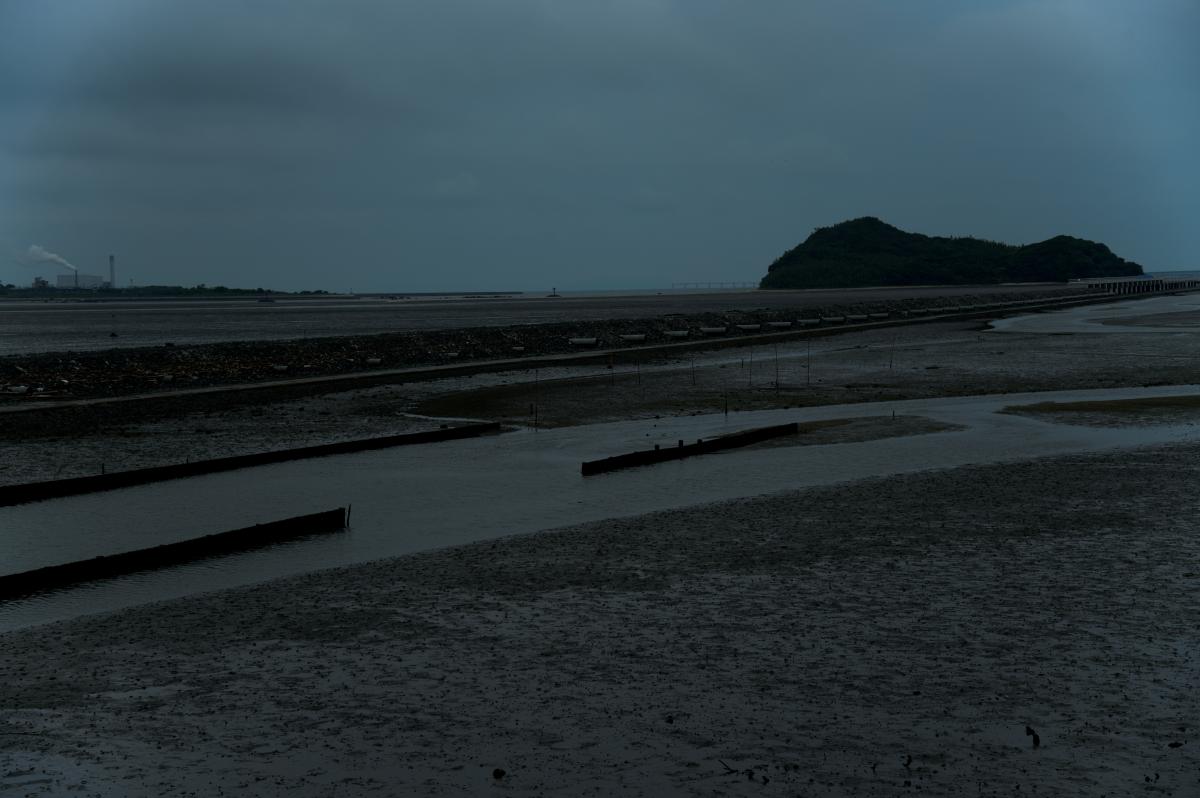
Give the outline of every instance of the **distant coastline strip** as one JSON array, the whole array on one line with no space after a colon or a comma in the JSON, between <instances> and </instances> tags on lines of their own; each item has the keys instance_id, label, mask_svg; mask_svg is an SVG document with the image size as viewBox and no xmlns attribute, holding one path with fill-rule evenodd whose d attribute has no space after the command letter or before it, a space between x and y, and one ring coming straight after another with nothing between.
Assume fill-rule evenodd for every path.
<instances>
[{"instance_id":1,"label":"distant coastline strip","mask_svg":"<svg viewBox=\"0 0 1200 798\"><path fill-rule=\"evenodd\" d=\"M441 429L302 447L102 474L14 485L0 486L0 507L9 506L102 491L289 461L387 448L468 438L500 432L499 422L483 422Z\"/></svg>"},{"instance_id":2,"label":"distant coastline strip","mask_svg":"<svg viewBox=\"0 0 1200 798\"><path fill-rule=\"evenodd\" d=\"M692 444L685 444L681 440L676 447L659 448L623 454L592 461L584 461L581 465L581 472L584 477L623 469L655 464L745 446L778 437L799 434L798 422L784 424L750 429L706 440L698 440Z\"/></svg>"},{"instance_id":3,"label":"distant coastline strip","mask_svg":"<svg viewBox=\"0 0 1200 798\"><path fill-rule=\"evenodd\" d=\"M315 534L341 531L347 527L347 508L336 509L294 517L178 542L27 571L0 577L0 600L9 600L87 582L173 566L205 558L250 550Z\"/></svg>"}]
</instances>

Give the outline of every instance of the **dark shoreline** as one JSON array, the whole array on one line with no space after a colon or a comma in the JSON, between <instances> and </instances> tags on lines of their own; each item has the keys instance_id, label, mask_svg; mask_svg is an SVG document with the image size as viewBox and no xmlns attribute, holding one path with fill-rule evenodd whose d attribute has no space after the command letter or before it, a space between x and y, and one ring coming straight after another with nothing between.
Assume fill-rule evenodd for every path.
<instances>
[{"instance_id":1,"label":"dark shoreline","mask_svg":"<svg viewBox=\"0 0 1200 798\"><path fill-rule=\"evenodd\" d=\"M692 340L700 335L701 327L728 326L731 334L739 334L735 324L766 324L777 321L795 322L799 317L841 317L885 313L892 315L1010 301L1053 300L1076 290L1065 286L1038 292L998 292L797 308L602 320L310 338L32 354L0 357L0 405L33 401L88 399L288 379L345 375L381 370L446 365L475 361L565 354L581 350L570 338L594 338L599 349L633 347L619 336L644 333L646 344L672 343L667 330L689 330Z\"/></svg>"}]
</instances>

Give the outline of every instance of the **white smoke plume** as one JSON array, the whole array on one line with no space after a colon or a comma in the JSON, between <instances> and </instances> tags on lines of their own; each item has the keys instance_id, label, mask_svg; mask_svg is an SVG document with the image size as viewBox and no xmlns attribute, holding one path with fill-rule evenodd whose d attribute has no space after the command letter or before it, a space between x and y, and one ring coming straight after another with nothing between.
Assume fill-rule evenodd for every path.
<instances>
[{"instance_id":1,"label":"white smoke plume","mask_svg":"<svg viewBox=\"0 0 1200 798\"><path fill-rule=\"evenodd\" d=\"M27 256L31 261L38 262L52 262L66 267L73 272L79 271L74 265L58 254L51 252L38 245L34 244L29 247L27 252Z\"/></svg>"}]
</instances>

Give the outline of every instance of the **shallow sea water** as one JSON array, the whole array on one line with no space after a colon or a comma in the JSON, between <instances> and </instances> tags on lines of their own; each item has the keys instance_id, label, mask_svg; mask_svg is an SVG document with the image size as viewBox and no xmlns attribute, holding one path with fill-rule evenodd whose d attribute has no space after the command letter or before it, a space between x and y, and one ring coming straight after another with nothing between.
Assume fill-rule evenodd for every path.
<instances>
[{"instance_id":1,"label":"shallow sea water","mask_svg":"<svg viewBox=\"0 0 1200 798\"><path fill-rule=\"evenodd\" d=\"M1066 426L994 411L1018 402L1168 395L1197 390L1194 385L1110 391L1082 391L910 401L625 422L539 431L528 430L483 438L293 462L0 509L0 573L12 573L93 556L145 547L339 506L352 505L351 530L157 572L140 574L0 604L0 631L325 568L595 520L898 473L1195 439L1200 429L1191 425L1111 429ZM739 450L586 478L580 476L580 461L768 424L867 415L889 416L920 415L967 428L959 431L858 443Z\"/></svg>"}]
</instances>

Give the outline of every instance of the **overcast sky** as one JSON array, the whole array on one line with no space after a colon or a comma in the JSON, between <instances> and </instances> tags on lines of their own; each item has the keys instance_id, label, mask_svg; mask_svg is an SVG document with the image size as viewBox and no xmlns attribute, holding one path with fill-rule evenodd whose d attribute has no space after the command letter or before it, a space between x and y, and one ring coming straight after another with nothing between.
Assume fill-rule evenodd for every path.
<instances>
[{"instance_id":1,"label":"overcast sky","mask_svg":"<svg viewBox=\"0 0 1200 798\"><path fill-rule=\"evenodd\" d=\"M653 287L694 280L759 280L772 260L820 226L872 214L908 230L1027 243L1061 233L1099 240L1151 270L1200 268L1200 4L1194 0L828 0L448 0L363 2L104 0L0 0L0 281L24 283L59 272L54 263L27 264L31 244L59 254L89 273L106 274L108 252L117 254L120 281L368 291Z\"/></svg>"}]
</instances>

